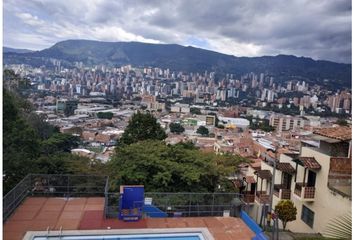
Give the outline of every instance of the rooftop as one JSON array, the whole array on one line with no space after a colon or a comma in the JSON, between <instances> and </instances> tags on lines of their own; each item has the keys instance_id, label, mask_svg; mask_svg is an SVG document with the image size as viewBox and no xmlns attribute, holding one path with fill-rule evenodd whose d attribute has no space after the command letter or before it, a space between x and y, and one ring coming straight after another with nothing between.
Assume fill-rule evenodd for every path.
<instances>
[{"instance_id":1,"label":"rooftop","mask_svg":"<svg viewBox=\"0 0 354 240\"><path fill-rule=\"evenodd\" d=\"M153 205L152 209L145 209L142 219L136 222L125 222L118 219L121 194L117 191L109 192L109 182L107 176L29 174L3 198L3 227L4 239L22 239L27 231L43 231L92 230L121 229L190 228L207 228L215 239L251 239L255 234L251 229L250 223L243 219L247 216L246 212L242 212L242 218L228 216L235 216L232 212L233 202L237 200L241 203L239 194L235 193L168 193L144 192L144 198L152 200ZM162 213L164 214L154 219L151 214Z\"/></svg>"},{"instance_id":2,"label":"rooftop","mask_svg":"<svg viewBox=\"0 0 354 240\"><path fill-rule=\"evenodd\" d=\"M345 141L351 140L352 136L352 131L351 127L343 126L341 126L339 127L323 128L315 130L314 133L315 134L326 137L338 140Z\"/></svg>"},{"instance_id":3,"label":"rooftop","mask_svg":"<svg viewBox=\"0 0 354 240\"><path fill-rule=\"evenodd\" d=\"M112 229L135 229L158 228L198 228L200 227L207 228L216 240L227 239L241 240L246 239L250 239L255 235L240 218L228 217L190 217L168 218L149 218L143 219L137 222L126 222L118 220L118 218L104 218L104 197L72 198L64 198L28 197L16 210L12 216L8 219L4 225L4 239L9 240L22 239L27 231L47 231L48 227L51 231L58 230L79 230L106 229L109 227Z\"/></svg>"}]
</instances>

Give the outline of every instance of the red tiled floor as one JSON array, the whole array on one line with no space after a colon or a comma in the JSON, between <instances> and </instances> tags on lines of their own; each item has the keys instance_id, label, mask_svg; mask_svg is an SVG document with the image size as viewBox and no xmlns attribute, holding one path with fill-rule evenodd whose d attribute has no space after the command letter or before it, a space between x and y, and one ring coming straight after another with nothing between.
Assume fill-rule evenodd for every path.
<instances>
[{"instance_id":1,"label":"red tiled floor","mask_svg":"<svg viewBox=\"0 0 354 240\"><path fill-rule=\"evenodd\" d=\"M40 211L40 213L36 216L36 220L47 220L56 219L60 216L61 212L62 211Z\"/></svg>"},{"instance_id":2,"label":"red tiled floor","mask_svg":"<svg viewBox=\"0 0 354 240\"><path fill-rule=\"evenodd\" d=\"M83 211L65 211L60 215L60 219L81 219L82 215L83 215Z\"/></svg>"},{"instance_id":3,"label":"red tiled floor","mask_svg":"<svg viewBox=\"0 0 354 240\"><path fill-rule=\"evenodd\" d=\"M150 228L167 228L167 225L166 218L152 218L148 219L147 223L147 227Z\"/></svg>"},{"instance_id":4,"label":"red tiled floor","mask_svg":"<svg viewBox=\"0 0 354 240\"><path fill-rule=\"evenodd\" d=\"M83 230L96 229L100 229L101 227L101 223L103 220L103 211L85 211L81 221L78 229Z\"/></svg>"},{"instance_id":5,"label":"red tiled floor","mask_svg":"<svg viewBox=\"0 0 354 240\"><path fill-rule=\"evenodd\" d=\"M72 205L66 204L63 211L83 211L85 207L85 204L79 205L78 204Z\"/></svg>"},{"instance_id":6,"label":"red tiled floor","mask_svg":"<svg viewBox=\"0 0 354 240\"><path fill-rule=\"evenodd\" d=\"M41 197L29 197L31 198L27 198L24 202L23 204L27 206L28 205L33 205L40 206L44 204L48 199L49 198Z\"/></svg>"},{"instance_id":7,"label":"red tiled floor","mask_svg":"<svg viewBox=\"0 0 354 240\"><path fill-rule=\"evenodd\" d=\"M56 219L49 219L43 220L37 219L39 220L31 221L31 223L30 227L27 231L31 230L34 231L45 231L49 226L49 229L54 229L55 226L57 221Z\"/></svg>"},{"instance_id":8,"label":"red tiled floor","mask_svg":"<svg viewBox=\"0 0 354 240\"><path fill-rule=\"evenodd\" d=\"M15 240L22 239L23 237L23 233L21 232L14 232L4 231L4 239L11 240Z\"/></svg>"},{"instance_id":9,"label":"red tiled floor","mask_svg":"<svg viewBox=\"0 0 354 240\"><path fill-rule=\"evenodd\" d=\"M147 228L147 223L146 225L147 219L143 219L137 222L126 222L116 219L104 219L101 224L101 228L105 230L108 226L109 227L113 229L132 229Z\"/></svg>"},{"instance_id":10,"label":"red tiled floor","mask_svg":"<svg viewBox=\"0 0 354 240\"><path fill-rule=\"evenodd\" d=\"M69 230L77 230L80 224L80 219L59 219L55 227L56 229Z\"/></svg>"},{"instance_id":11,"label":"red tiled floor","mask_svg":"<svg viewBox=\"0 0 354 240\"><path fill-rule=\"evenodd\" d=\"M61 211L63 208L65 204L64 202L61 202L57 204L45 204L42 208L43 211Z\"/></svg>"},{"instance_id":12,"label":"red tiled floor","mask_svg":"<svg viewBox=\"0 0 354 240\"><path fill-rule=\"evenodd\" d=\"M27 231L30 227L32 223L32 221L16 221L10 220L6 222L4 226L4 230L8 232L20 232Z\"/></svg>"},{"instance_id":13,"label":"red tiled floor","mask_svg":"<svg viewBox=\"0 0 354 240\"><path fill-rule=\"evenodd\" d=\"M167 227L170 228L183 228L187 227L187 225L183 220L183 218L167 218Z\"/></svg>"},{"instance_id":14,"label":"red tiled floor","mask_svg":"<svg viewBox=\"0 0 354 240\"><path fill-rule=\"evenodd\" d=\"M84 208L85 211L102 210L101 211L105 210L104 209L104 205L100 204L89 204L91 205L86 204L86 206Z\"/></svg>"},{"instance_id":15,"label":"red tiled floor","mask_svg":"<svg viewBox=\"0 0 354 240\"><path fill-rule=\"evenodd\" d=\"M208 217L158 218L151 218L143 219L137 222L126 222L116 219L105 219L103 214L104 204L104 198L79 198L75 199L53 198L39 198L29 197L24 202L7 221L4 225L4 239L9 240L22 239L27 230L33 231L40 230L44 231L49 227L53 230L58 230L61 228L64 230L81 230L106 229L109 227L112 229L155 228L207 227L216 240L237 240L250 239L255 235L240 218Z\"/></svg>"},{"instance_id":16,"label":"red tiled floor","mask_svg":"<svg viewBox=\"0 0 354 240\"><path fill-rule=\"evenodd\" d=\"M42 204L36 205L28 205L24 203L25 204L23 204L17 208L17 212L30 211L39 211L43 205Z\"/></svg>"},{"instance_id":17,"label":"red tiled floor","mask_svg":"<svg viewBox=\"0 0 354 240\"><path fill-rule=\"evenodd\" d=\"M87 204L92 204L97 205L95 204L104 205L104 198L92 197L93 198L88 198L86 204L89 205Z\"/></svg>"},{"instance_id":18,"label":"red tiled floor","mask_svg":"<svg viewBox=\"0 0 354 240\"><path fill-rule=\"evenodd\" d=\"M39 210L35 210L37 211L18 211L12 216L12 220L30 220L32 219L38 214Z\"/></svg>"},{"instance_id":19,"label":"red tiled floor","mask_svg":"<svg viewBox=\"0 0 354 240\"><path fill-rule=\"evenodd\" d=\"M45 205L64 205L66 202L67 201L63 198L48 198L46 202L45 201Z\"/></svg>"},{"instance_id":20,"label":"red tiled floor","mask_svg":"<svg viewBox=\"0 0 354 240\"><path fill-rule=\"evenodd\" d=\"M67 205L77 205L75 206L80 205L85 205L87 200L86 198L77 198L73 199L69 199L66 204Z\"/></svg>"}]
</instances>

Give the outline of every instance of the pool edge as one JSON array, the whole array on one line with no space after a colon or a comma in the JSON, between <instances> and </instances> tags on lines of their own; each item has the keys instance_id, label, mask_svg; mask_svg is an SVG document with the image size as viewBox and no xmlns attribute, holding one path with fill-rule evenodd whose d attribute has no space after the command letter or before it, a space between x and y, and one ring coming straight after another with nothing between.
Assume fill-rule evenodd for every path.
<instances>
[{"instance_id":1,"label":"pool edge","mask_svg":"<svg viewBox=\"0 0 354 240\"><path fill-rule=\"evenodd\" d=\"M203 236L205 240L214 240L214 238L208 229L209 228L146 228L142 229L113 229L107 230L109 229L91 230L75 230L53 231L48 232L46 231L27 231L22 240L32 240L36 237L55 236L61 237L66 236L89 235L101 235L130 234L162 234L185 233L199 233Z\"/></svg>"}]
</instances>

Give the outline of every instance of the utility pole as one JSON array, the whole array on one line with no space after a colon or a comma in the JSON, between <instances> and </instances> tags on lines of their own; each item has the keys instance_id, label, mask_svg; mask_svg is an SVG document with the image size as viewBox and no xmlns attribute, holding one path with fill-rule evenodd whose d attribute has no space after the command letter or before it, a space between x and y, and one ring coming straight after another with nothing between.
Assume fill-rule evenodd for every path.
<instances>
[{"instance_id":1,"label":"utility pole","mask_svg":"<svg viewBox=\"0 0 354 240\"><path fill-rule=\"evenodd\" d=\"M273 164L273 168L272 179L270 193L270 213L272 213L273 196L274 189L275 175L276 166L277 156L276 154L278 149L278 146L276 146L274 151L274 155L275 155L274 159L270 158L269 158ZM270 239L274 240L275 235L274 232L277 231L274 226L273 226L272 236L272 238ZM276 223L274 221L273 224L274 225ZM277 235L277 240L278 238L278 233Z\"/></svg>"},{"instance_id":2,"label":"utility pole","mask_svg":"<svg viewBox=\"0 0 354 240\"><path fill-rule=\"evenodd\" d=\"M275 150L275 158L271 160L271 161L273 165L272 181L271 182L270 197L270 213L272 209L273 199L274 186L275 178L276 162L276 157L277 147Z\"/></svg>"}]
</instances>

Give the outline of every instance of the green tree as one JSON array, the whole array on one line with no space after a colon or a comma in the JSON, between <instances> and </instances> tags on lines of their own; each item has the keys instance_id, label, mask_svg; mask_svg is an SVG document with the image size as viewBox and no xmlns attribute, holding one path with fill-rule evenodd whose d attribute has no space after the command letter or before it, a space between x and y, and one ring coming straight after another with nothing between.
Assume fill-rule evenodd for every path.
<instances>
[{"instance_id":1,"label":"green tree","mask_svg":"<svg viewBox=\"0 0 354 240\"><path fill-rule=\"evenodd\" d=\"M195 114L200 115L201 113L200 109L198 108L190 108L190 112L191 114Z\"/></svg>"},{"instance_id":2,"label":"green tree","mask_svg":"<svg viewBox=\"0 0 354 240\"><path fill-rule=\"evenodd\" d=\"M144 113L138 112L133 115L128 124L122 136L119 141L123 144L131 144L136 142L145 140L149 139L164 140L167 136L165 132L157 121L157 119L153 115L149 113Z\"/></svg>"},{"instance_id":3,"label":"green tree","mask_svg":"<svg viewBox=\"0 0 354 240\"><path fill-rule=\"evenodd\" d=\"M167 145L161 141L151 140L146 140L121 147L116 149L116 153L108 164L107 168L110 169L110 177L112 180L114 190L121 184L144 184L146 191L155 192L213 192L217 190L219 184L221 189L229 189L223 184L227 182L227 177L236 171L236 167L243 159L233 156L226 156L216 155L212 153L205 153L195 148L193 144L187 143L182 143L174 145Z\"/></svg>"},{"instance_id":4,"label":"green tree","mask_svg":"<svg viewBox=\"0 0 354 240\"><path fill-rule=\"evenodd\" d=\"M208 136L209 132L208 128L204 127L206 126L201 126L197 129L197 133L202 135L203 136Z\"/></svg>"},{"instance_id":5,"label":"green tree","mask_svg":"<svg viewBox=\"0 0 354 240\"><path fill-rule=\"evenodd\" d=\"M55 133L49 138L41 142L41 152L46 155L48 155L59 152L69 152L74 148L78 147L80 141L79 137L68 134L59 133Z\"/></svg>"},{"instance_id":6,"label":"green tree","mask_svg":"<svg viewBox=\"0 0 354 240\"><path fill-rule=\"evenodd\" d=\"M275 212L278 216L278 217L282 222L284 231L286 228L287 223L292 221L296 220L297 209L296 208L293 202L289 200L281 200L275 207Z\"/></svg>"},{"instance_id":7,"label":"green tree","mask_svg":"<svg viewBox=\"0 0 354 240\"><path fill-rule=\"evenodd\" d=\"M105 171L104 168L105 168L103 163L99 161L90 159L89 158L64 152L60 152L47 156L43 155L34 161L37 168L36 172L46 174L101 174Z\"/></svg>"},{"instance_id":8,"label":"green tree","mask_svg":"<svg viewBox=\"0 0 354 240\"><path fill-rule=\"evenodd\" d=\"M74 173L78 172L83 173L89 173L92 171L101 170L101 166L93 161L69 154L71 148L78 146L78 138L67 134L60 134L56 128L51 126L45 122L45 118L34 113L32 105L21 96L21 92L15 84L8 88L3 89L3 188L4 195L29 173ZM16 76L16 81L21 83L21 79ZM4 75L11 75L11 73L4 73Z\"/></svg>"},{"instance_id":9,"label":"green tree","mask_svg":"<svg viewBox=\"0 0 354 240\"><path fill-rule=\"evenodd\" d=\"M29 112L31 113L26 114L23 116L25 121L33 128L36 133L42 140L47 139L52 135L55 133L59 133L59 128L52 125L51 125L45 121L47 119L46 118L45 114L41 114L39 115L33 112Z\"/></svg>"},{"instance_id":10,"label":"green tree","mask_svg":"<svg viewBox=\"0 0 354 240\"><path fill-rule=\"evenodd\" d=\"M183 126L181 124L177 123L171 123L169 126L170 130L172 133L176 133L179 134L184 132L185 130Z\"/></svg>"},{"instance_id":11,"label":"green tree","mask_svg":"<svg viewBox=\"0 0 354 240\"><path fill-rule=\"evenodd\" d=\"M30 127L22 117L21 114L22 110L19 106L15 95L5 89L3 91L3 179L4 193L8 192L11 188L17 184L22 178L33 170L32 160L39 156L39 151L38 146L40 140L34 129Z\"/></svg>"},{"instance_id":12,"label":"green tree","mask_svg":"<svg viewBox=\"0 0 354 240\"><path fill-rule=\"evenodd\" d=\"M339 119L336 121L336 125L337 124L341 126L348 126L348 122L344 119Z\"/></svg>"},{"instance_id":13,"label":"green tree","mask_svg":"<svg viewBox=\"0 0 354 240\"><path fill-rule=\"evenodd\" d=\"M112 119L113 117L113 113L111 112L98 112L97 115L98 118L103 119Z\"/></svg>"}]
</instances>

